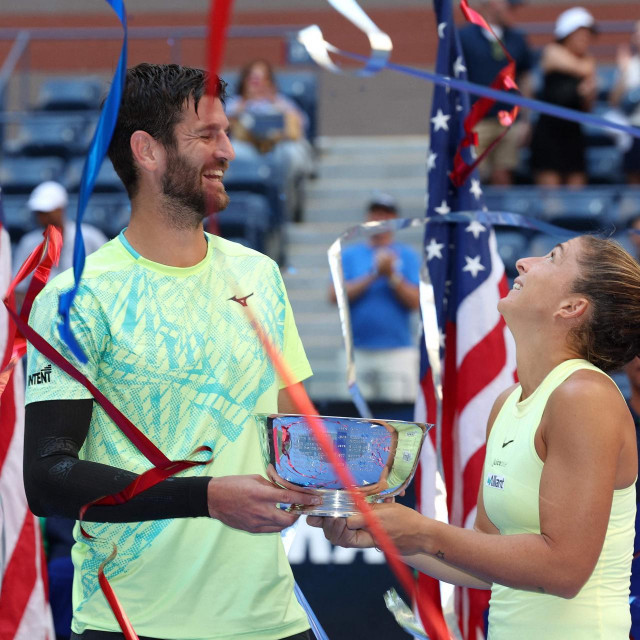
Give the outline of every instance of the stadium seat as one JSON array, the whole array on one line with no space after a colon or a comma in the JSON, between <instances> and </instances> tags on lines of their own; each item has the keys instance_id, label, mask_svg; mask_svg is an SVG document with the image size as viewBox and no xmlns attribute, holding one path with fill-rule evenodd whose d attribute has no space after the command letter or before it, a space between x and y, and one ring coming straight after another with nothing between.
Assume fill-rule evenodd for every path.
<instances>
[{"instance_id":1,"label":"stadium seat","mask_svg":"<svg viewBox=\"0 0 640 640\"><path fill-rule=\"evenodd\" d=\"M8 153L17 155L44 156L56 155L66 159L74 155L83 154L89 144L86 138L86 133L90 125L90 120L85 116L60 114L53 112L39 112L31 114L22 121L18 130L17 138L6 143L5 149Z\"/></svg>"},{"instance_id":2,"label":"stadium seat","mask_svg":"<svg viewBox=\"0 0 640 640\"><path fill-rule=\"evenodd\" d=\"M590 184L616 184L620 183L622 174L622 156L618 148L614 146L595 146L587 148L587 171L588 179Z\"/></svg>"},{"instance_id":3,"label":"stadium seat","mask_svg":"<svg viewBox=\"0 0 640 640\"><path fill-rule=\"evenodd\" d=\"M540 192L537 187L525 186L499 187L494 187L486 186L484 190L483 194L489 210L496 211L501 211L519 214L531 217L537 217L539 214L539 196Z\"/></svg>"},{"instance_id":4,"label":"stadium seat","mask_svg":"<svg viewBox=\"0 0 640 640\"><path fill-rule=\"evenodd\" d=\"M36 227L35 220L27 206L28 197L26 194L20 195L11 195L3 194L1 202L3 216L2 217L3 226L7 229L12 244L16 244L24 234Z\"/></svg>"},{"instance_id":5,"label":"stadium seat","mask_svg":"<svg viewBox=\"0 0 640 640\"><path fill-rule=\"evenodd\" d=\"M639 216L640 216L640 187L624 187L621 191L618 203L618 228L625 228L631 220Z\"/></svg>"},{"instance_id":6,"label":"stadium seat","mask_svg":"<svg viewBox=\"0 0 640 640\"><path fill-rule=\"evenodd\" d=\"M285 218L284 197L280 190L280 185L272 167L266 162L260 159L236 158L230 165L224 176L224 184L227 191L234 192L240 191L254 193L267 197L271 214L270 225L276 227L280 227Z\"/></svg>"},{"instance_id":7,"label":"stadium seat","mask_svg":"<svg viewBox=\"0 0 640 640\"><path fill-rule=\"evenodd\" d=\"M556 237L541 233L536 235L530 242L527 253L531 256L545 256L554 246L560 242Z\"/></svg>"},{"instance_id":8,"label":"stadium seat","mask_svg":"<svg viewBox=\"0 0 640 640\"><path fill-rule=\"evenodd\" d=\"M620 370L612 373L611 376L625 398L629 398L631 394L630 383L628 377L624 371Z\"/></svg>"},{"instance_id":9,"label":"stadium seat","mask_svg":"<svg viewBox=\"0 0 640 640\"><path fill-rule=\"evenodd\" d=\"M83 216L83 223L91 224L99 229L109 238L115 237L128 224L130 216L130 204L126 194L108 193L95 193L90 198ZM75 220L77 213L77 196L71 196L66 214L70 219Z\"/></svg>"},{"instance_id":10,"label":"stadium seat","mask_svg":"<svg viewBox=\"0 0 640 640\"><path fill-rule=\"evenodd\" d=\"M64 160L58 157L41 157L5 156L0 167L0 184L5 194L21 193L28 193L45 180L60 180L64 167Z\"/></svg>"},{"instance_id":11,"label":"stadium seat","mask_svg":"<svg viewBox=\"0 0 640 640\"><path fill-rule=\"evenodd\" d=\"M93 191L97 193L109 192L110 193L121 193L125 192L125 187L116 173L110 160L105 158L98 173ZM64 177L64 183L67 189L71 194L79 191L85 159L83 156L70 161L67 166Z\"/></svg>"},{"instance_id":12,"label":"stadium seat","mask_svg":"<svg viewBox=\"0 0 640 640\"><path fill-rule=\"evenodd\" d=\"M522 232L510 229L496 229L496 236L498 247L498 251L504 263L506 272L508 278L512 279L516 277L518 273L515 264L517 260L528 255L529 240L526 235Z\"/></svg>"},{"instance_id":13,"label":"stadium seat","mask_svg":"<svg viewBox=\"0 0 640 640\"><path fill-rule=\"evenodd\" d=\"M599 64L597 67L597 80L598 94L597 98L599 102L608 103L609 99L609 95L615 83L617 74L617 67L614 65L609 65Z\"/></svg>"},{"instance_id":14,"label":"stadium seat","mask_svg":"<svg viewBox=\"0 0 640 640\"><path fill-rule=\"evenodd\" d=\"M268 201L265 196L244 192L238 192L233 194L229 204L225 210L215 214L221 236L227 238L236 240L241 237L245 245L265 253L268 249L268 237L270 230L271 214Z\"/></svg>"},{"instance_id":15,"label":"stadium seat","mask_svg":"<svg viewBox=\"0 0 640 640\"><path fill-rule=\"evenodd\" d=\"M309 122L309 127L307 133L308 139L313 143L317 134L317 75L311 71L301 71L295 72L277 73L276 78L277 84L280 91L287 96L293 99L307 115Z\"/></svg>"},{"instance_id":16,"label":"stadium seat","mask_svg":"<svg viewBox=\"0 0 640 640\"><path fill-rule=\"evenodd\" d=\"M584 188L579 190L557 189L539 189L538 194L541 218L553 224L577 231L602 231L611 230L616 219L616 191L611 189L597 188Z\"/></svg>"},{"instance_id":17,"label":"stadium seat","mask_svg":"<svg viewBox=\"0 0 640 640\"><path fill-rule=\"evenodd\" d=\"M614 130L609 129L605 129L588 124L582 124L582 130L586 137L586 141L587 147L604 146L611 146L615 144L616 138ZM597 102L591 110L591 114L601 117L607 118L608 114L611 110L611 106L606 102Z\"/></svg>"},{"instance_id":18,"label":"stadium seat","mask_svg":"<svg viewBox=\"0 0 640 640\"><path fill-rule=\"evenodd\" d=\"M631 233L627 230L620 230L612 236L611 235L612 239L619 243L626 250L632 255L636 255L636 250L632 243L631 238Z\"/></svg>"},{"instance_id":19,"label":"stadium seat","mask_svg":"<svg viewBox=\"0 0 640 640\"><path fill-rule=\"evenodd\" d=\"M57 78L46 81L41 85L36 102L37 109L45 110L67 111L78 110L99 110L103 94L106 93L103 81L96 78L84 77L86 78Z\"/></svg>"},{"instance_id":20,"label":"stadium seat","mask_svg":"<svg viewBox=\"0 0 640 640\"><path fill-rule=\"evenodd\" d=\"M310 65L315 64L309 55L306 48L298 39L298 34L294 33L287 38L286 45L286 58L287 64L294 65Z\"/></svg>"}]
</instances>

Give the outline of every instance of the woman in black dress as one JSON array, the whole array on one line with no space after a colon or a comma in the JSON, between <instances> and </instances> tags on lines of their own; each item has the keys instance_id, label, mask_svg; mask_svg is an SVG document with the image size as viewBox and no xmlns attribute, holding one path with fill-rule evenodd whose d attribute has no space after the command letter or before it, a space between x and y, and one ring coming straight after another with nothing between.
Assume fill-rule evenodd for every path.
<instances>
[{"instance_id":1,"label":"woman in black dress","mask_svg":"<svg viewBox=\"0 0 640 640\"><path fill-rule=\"evenodd\" d=\"M543 51L541 61L544 78L541 100L576 110L589 111L596 96L597 84L595 60L587 53L593 37L595 24L592 14L580 7L575 7L562 13L556 22L555 31L556 41L547 45ZM586 183L585 139L579 123L556 118L542 114L537 122L533 132L531 147L531 165L536 184L552 187L562 185L581 186Z\"/></svg>"}]
</instances>

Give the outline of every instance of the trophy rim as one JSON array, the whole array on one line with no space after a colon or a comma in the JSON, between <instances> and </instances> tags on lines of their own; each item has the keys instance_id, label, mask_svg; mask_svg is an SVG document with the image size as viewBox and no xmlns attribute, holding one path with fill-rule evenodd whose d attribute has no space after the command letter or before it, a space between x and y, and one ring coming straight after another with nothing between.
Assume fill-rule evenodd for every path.
<instances>
[{"instance_id":1,"label":"trophy rim","mask_svg":"<svg viewBox=\"0 0 640 640\"><path fill-rule=\"evenodd\" d=\"M368 418L353 416L332 416L312 414L280 413L276 412L257 412L252 415L266 418L285 417L301 417L305 418L309 417L323 419L354 420L358 420L368 422L381 422L394 423L409 424L424 428L424 434L428 433L431 429L435 427L434 423L423 422L397 419L375 418L376 417Z\"/></svg>"}]
</instances>

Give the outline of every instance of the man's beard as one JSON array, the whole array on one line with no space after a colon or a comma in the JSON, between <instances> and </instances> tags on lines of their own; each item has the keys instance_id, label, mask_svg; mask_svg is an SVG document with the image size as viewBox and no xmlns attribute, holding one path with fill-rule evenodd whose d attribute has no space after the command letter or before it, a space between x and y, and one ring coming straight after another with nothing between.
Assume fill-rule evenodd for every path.
<instances>
[{"instance_id":1,"label":"man's beard","mask_svg":"<svg viewBox=\"0 0 640 640\"><path fill-rule=\"evenodd\" d=\"M187 159L172 148L167 148L167 168L162 178L162 188L166 213L170 223L177 229L186 229L197 228L210 213L221 211L226 207L229 201L228 195L223 191L216 195L212 210L208 211L206 198L201 175L197 168L189 163Z\"/></svg>"}]
</instances>

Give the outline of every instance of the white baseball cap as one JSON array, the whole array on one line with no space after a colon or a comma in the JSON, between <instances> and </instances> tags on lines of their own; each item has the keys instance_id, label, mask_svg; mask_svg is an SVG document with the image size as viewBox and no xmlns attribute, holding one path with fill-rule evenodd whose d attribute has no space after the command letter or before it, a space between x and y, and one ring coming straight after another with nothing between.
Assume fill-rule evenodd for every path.
<instances>
[{"instance_id":1,"label":"white baseball cap","mask_svg":"<svg viewBox=\"0 0 640 640\"><path fill-rule=\"evenodd\" d=\"M557 40L562 40L580 28L588 28L595 32L595 20L591 13L582 7L573 7L561 13L557 20L555 25L554 34Z\"/></svg>"},{"instance_id":2,"label":"white baseball cap","mask_svg":"<svg viewBox=\"0 0 640 640\"><path fill-rule=\"evenodd\" d=\"M68 195L66 189L59 183L52 181L46 181L37 186L32 192L28 201L28 206L31 211L50 212L60 208L66 208L68 201Z\"/></svg>"}]
</instances>

